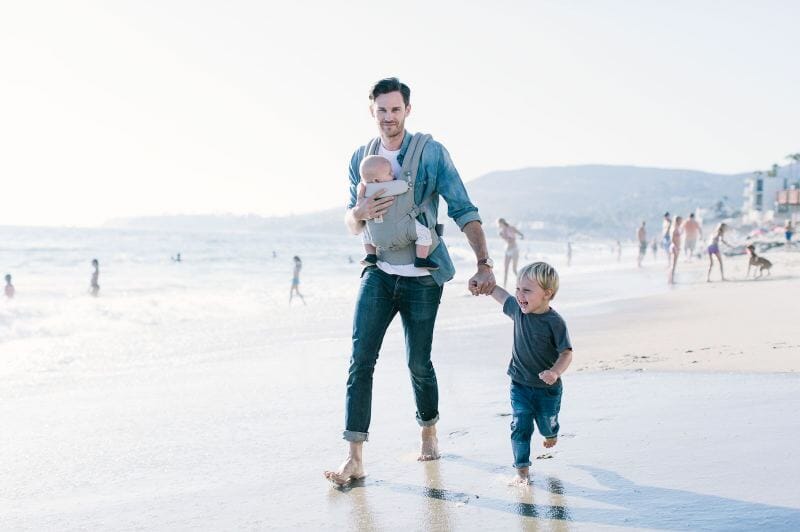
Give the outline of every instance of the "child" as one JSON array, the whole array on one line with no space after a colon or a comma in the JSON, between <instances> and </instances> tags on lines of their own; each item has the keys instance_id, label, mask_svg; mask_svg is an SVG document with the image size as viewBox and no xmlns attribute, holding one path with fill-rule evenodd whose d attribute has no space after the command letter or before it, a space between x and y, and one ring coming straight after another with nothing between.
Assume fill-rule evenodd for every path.
<instances>
[{"instance_id":1,"label":"child","mask_svg":"<svg viewBox=\"0 0 800 532\"><path fill-rule=\"evenodd\" d=\"M379 155L371 155L364 158L360 166L361 179L363 183L380 183L394 180L391 164L389 160ZM432 241L431 230L415 220L415 224L417 236L416 245L416 257L414 261L414 267L430 270L435 270L439 268L438 264L427 258ZM360 263L365 266L377 265L377 250L367 229L362 234L362 239L367 256ZM382 223L382 219L376 219L372 223Z\"/></svg>"},{"instance_id":2,"label":"child","mask_svg":"<svg viewBox=\"0 0 800 532\"><path fill-rule=\"evenodd\" d=\"M511 436L514 466L517 470L516 484L525 485L529 484L530 448L534 419L540 433L545 437L544 447L551 448L556 444L559 427L558 418L562 393L562 385L560 377L569 366L572 359L572 348L565 322L549 304L558 291L559 277L554 267L542 262L536 262L523 267L519 274L515 298L497 285L492 293L492 297L503 305L503 312L514 321L514 336L512 356L507 373L512 379L510 392L513 417L511 425Z\"/></svg>"},{"instance_id":3,"label":"child","mask_svg":"<svg viewBox=\"0 0 800 532\"><path fill-rule=\"evenodd\" d=\"M6 297L10 299L14 297L15 293L15 289L12 283L12 276L6 273L5 278L6 283L4 291Z\"/></svg>"}]
</instances>

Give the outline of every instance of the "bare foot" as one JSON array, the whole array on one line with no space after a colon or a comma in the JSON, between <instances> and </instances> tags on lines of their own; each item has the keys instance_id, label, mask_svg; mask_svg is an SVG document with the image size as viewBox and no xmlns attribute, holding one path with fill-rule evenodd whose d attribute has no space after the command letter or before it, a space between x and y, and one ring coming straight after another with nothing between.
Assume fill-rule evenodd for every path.
<instances>
[{"instance_id":1,"label":"bare foot","mask_svg":"<svg viewBox=\"0 0 800 532\"><path fill-rule=\"evenodd\" d=\"M324 475L327 480L338 487L342 487L346 486L355 480L363 479L366 475L362 462L352 457L348 457L341 465L337 471L325 471Z\"/></svg>"},{"instance_id":2,"label":"bare foot","mask_svg":"<svg viewBox=\"0 0 800 532\"><path fill-rule=\"evenodd\" d=\"M436 427L435 426L422 427L421 434L421 445L420 456L418 457L418 461L430 461L439 459L440 457L438 449L438 440L436 434Z\"/></svg>"},{"instance_id":3,"label":"bare foot","mask_svg":"<svg viewBox=\"0 0 800 532\"><path fill-rule=\"evenodd\" d=\"M544 448L551 448L555 446L557 442L557 437L552 437L554 438L546 438L543 443Z\"/></svg>"},{"instance_id":4,"label":"bare foot","mask_svg":"<svg viewBox=\"0 0 800 532\"><path fill-rule=\"evenodd\" d=\"M516 486L527 486L531 484L529 473L529 467L524 467L522 468L517 468L517 475L513 478L509 485Z\"/></svg>"}]
</instances>

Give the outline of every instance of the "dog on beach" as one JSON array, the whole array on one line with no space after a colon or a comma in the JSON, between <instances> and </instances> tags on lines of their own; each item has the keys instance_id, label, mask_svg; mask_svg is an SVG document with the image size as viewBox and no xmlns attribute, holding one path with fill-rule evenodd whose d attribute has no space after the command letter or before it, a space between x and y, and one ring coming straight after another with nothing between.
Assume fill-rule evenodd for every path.
<instances>
[{"instance_id":1,"label":"dog on beach","mask_svg":"<svg viewBox=\"0 0 800 532\"><path fill-rule=\"evenodd\" d=\"M763 274L765 270L771 275L771 271L772 263L767 259L756 254L754 244L749 244L746 249L749 255L749 259L747 277L749 277L751 268L755 268L758 274L755 278L760 278Z\"/></svg>"}]
</instances>

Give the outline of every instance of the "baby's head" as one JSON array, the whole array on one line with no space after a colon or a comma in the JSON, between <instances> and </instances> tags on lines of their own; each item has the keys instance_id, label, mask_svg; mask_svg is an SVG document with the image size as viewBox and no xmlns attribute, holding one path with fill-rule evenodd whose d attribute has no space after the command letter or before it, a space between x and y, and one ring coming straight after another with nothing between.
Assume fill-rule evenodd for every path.
<instances>
[{"instance_id":1,"label":"baby's head","mask_svg":"<svg viewBox=\"0 0 800 532\"><path fill-rule=\"evenodd\" d=\"M10 274L6 274L5 277L5 279L6 283L10 283L12 279L12 276Z\"/></svg>"},{"instance_id":2,"label":"baby's head","mask_svg":"<svg viewBox=\"0 0 800 532\"><path fill-rule=\"evenodd\" d=\"M363 159L360 166L360 172L361 180L365 183L385 182L392 181L394 177L391 164L389 160L379 155L370 155Z\"/></svg>"}]
</instances>

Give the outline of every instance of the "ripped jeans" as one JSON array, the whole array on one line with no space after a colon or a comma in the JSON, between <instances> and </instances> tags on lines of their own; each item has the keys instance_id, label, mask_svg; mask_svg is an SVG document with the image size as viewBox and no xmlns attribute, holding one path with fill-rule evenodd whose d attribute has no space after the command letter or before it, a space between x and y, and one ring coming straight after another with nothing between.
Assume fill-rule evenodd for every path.
<instances>
[{"instance_id":1,"label":"ripped jeans","mask_svg":"<svg viewBox=\"0 0 800 532\"><path fill-rule=\"evenodd\" d=\"M512 380L510 394L513 416L511 424L511 439L515 468L527 467L531 465L530 456L531 440L534 428L534 420L541 435L546 438L553 438L557 436L559 430L558 415L560 408L563 387L560 382L550 387L531 387Z\"/></svg>"}]
</instances>

